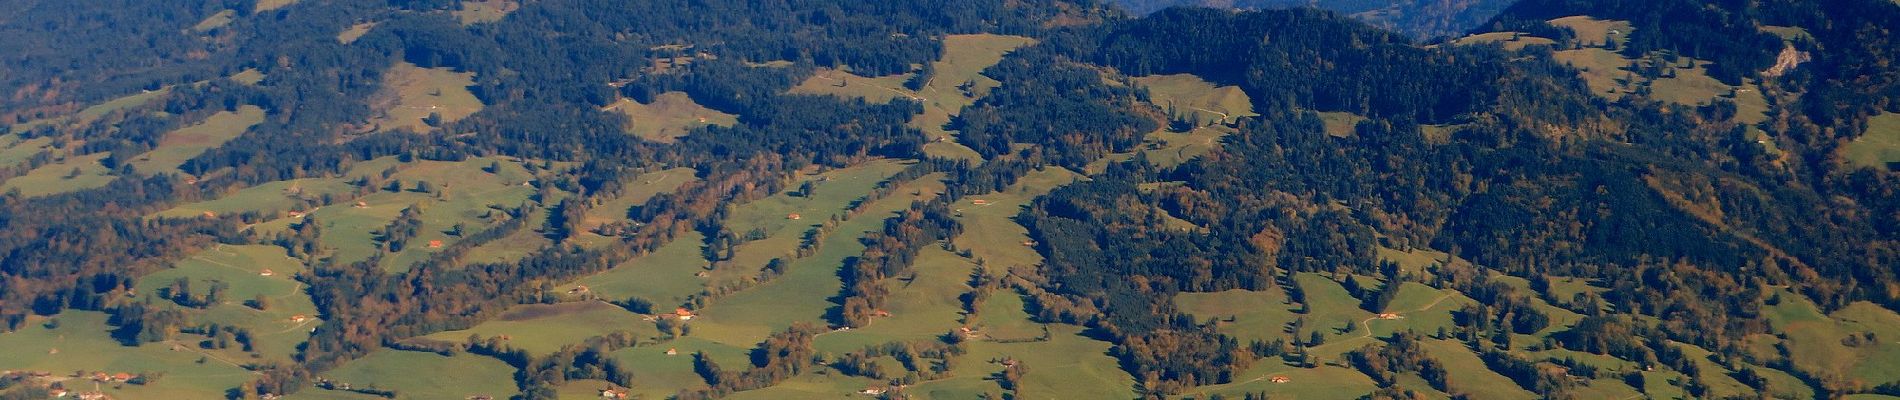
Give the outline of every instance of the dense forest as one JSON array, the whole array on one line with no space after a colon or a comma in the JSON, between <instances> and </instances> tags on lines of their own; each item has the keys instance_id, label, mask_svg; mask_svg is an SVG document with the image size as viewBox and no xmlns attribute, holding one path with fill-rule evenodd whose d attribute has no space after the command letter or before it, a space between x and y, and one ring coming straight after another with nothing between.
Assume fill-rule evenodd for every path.
<instances>
[{"instance_id":1,"label":"dense forest","mask_svg":"<svg viewBox=\"0 0 1900 400\"><path fill-rule=\"evenodd\" d=\"M307 0L266 8L258 0L21 2L0 12L0 109L7 143L49 143L0 170L0 182L93 155L106 183L38 197L16 189L0 197L0 333L49 329L63 312L104 312L114 341L130 348L203 336L203 349L257 353L259 331L192 320L194 313L230 301L265 311L268 298L230 298L231 285L179 278L150 293L139 282L208 247L264 245L309 268L293 277L321 319L285 360L245 361L252 376L223 394L234 399L328 389L395 398L398 392L342 386L324 377L358 360L395 350L498 359L512 371L518 398L553 398L570 381L640 386L640 368L610 354L657 344L619 332L536 352L494 337L443 342L423 336L478 327L516 306L578 302L554 289L698 238L709 275L767 232L733 216L740 205L809 198L830 179L805 178L887 159L907 164L734 285L710 285L676 304L659 297L608 298L627 311L652 317L670 339L693 335L685 320L724 297L778 280L824 251L845 221L872 218L833 272L823 319L774 326L735 364L703 351L685 355L702 384L672 396L708 400L830 373L908 386L994 369L993 384L1015 397L1036 366L1012 357L956 368L977 337L969 322L993 296L1021 296L1040 337L984 340L1031 344L1055 341L1050 325L1102 343L1137 397L1168 398L1269 379L1246 375L1257 368L1341 369L1371 382L1366 398L1409 398L1425 391L1478 398L1434 346L1448 342L1525 392L1548 398L1590 398L1587 381L1616 381L1650 395L1649 369L1675 371L1688 397L1705 397L1713 373L1762 393L1793 380L1819 397L1900 392L1900 382L1870 382L1805 363L1768 307L1810 301L1823 316L1867 304L1891 314L1900 303L1900 173L1842 162L1842 146L1875 132L1871 120L1900 111L1900 6L1888 0L1395 2L1336 2L1334 11L1306 8L1237 11L1125 0L1121 6L1079 0L843 1L809 0L523 1L494 22L458 20L476 2L452 0ZM489 206L489 227L455 226L449 246L418 239L435 211L408 204L373 226L376 254L346 261L326 242L342 235L312 215L268 235L257 228L283 215L261 212L160 217L160 212L290 180L347 180L343 191L301 199L300 207L347 207L369 193L442 193L438 185L354 172L374 163L460 162L497 157L528 161L527 202ZM1550 20L1577 15L1628 22L1632 31L1610 57L1700 60L1712 83L1766 91L1761 122L1738 118L1738 88L1696 106L1641 96L1605 97L1556 54L1595 40ZM837 355L816 349L824 334L881 328L928 254L951 253L977 267L957 297L963 329ZM378 103L393 64L466 75L480 110L452 121L431 113L421 129L385 129ZM1011 211L1038 263L991 268L966 247L978 233L965 211L1053 170L1088 172ZM923 97L952 34L1014 35L1030 39L957 89L970 101L939 126L917 123L943 106ZM1253 113L1211 124L1186 120L1132 78L1183 74L1244 94ZM1463 300L1435 332L1393 331L1324 357L1326 341L1395 318L1408 286ZM1183 299L1222 293L1277 293L1298 318L1274 332L1234 332L1234 321L1193 311ZM146 170L148 155L177 142L167 134L249 105L265 110L261 121L167 169ZM676 93L705 108L688 134L667 141L629 134L621 103L654 104ZM843 71L856 76L836 88L899 75L908 91L890 100L801 93L813 80ZM592 209L636 190L635 176L688 167L694 180L608 212L616 223L588 225ZM1151 158L1157 135L1221 130L1205 154L1168 163ZM1336 285L1365 320L1321 327L1317 301ZM1549 39L1523 48L1455 44L1441 37L1501 32ZM519 241L525 232L549 243L504 261L471 256L482 246ZM136 92L160 99L93 116L79 110ZM929 152L936 131L953 132L967 159ZM1871 329L1836 340L1846 347L1879 346ZM878 201L909 201L888 215L858 215ZM1576 360L1582 354L1636 366L1622 370ZM1443 255L1403 267L1392 253ZM1241 1L1212 5L1269 8L1294 4ZM1789 39L1761 27L1798 27L1804 35ZM1559 293L1558 282L1585 282L1592 289ZM731 124L706 123L710 112L734 116ZM346 41L337 32L372 27ZM429 246L424 258L397 254Z\"/></svg>"}]
</instances>

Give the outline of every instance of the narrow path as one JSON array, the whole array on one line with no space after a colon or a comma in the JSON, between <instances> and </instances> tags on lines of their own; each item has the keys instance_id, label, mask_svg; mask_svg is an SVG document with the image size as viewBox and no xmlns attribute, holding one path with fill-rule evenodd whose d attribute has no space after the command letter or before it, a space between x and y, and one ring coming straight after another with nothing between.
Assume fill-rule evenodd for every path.
<instances>
[{"instance_id":1,"label":"narrow path","mask_svg":"<svg viewBox=\"0 0 1900 400\"><path fill-rule=\"evenodd\" d=\"M1342 343L1346 340L1353 340L1372 337L1372 333L1368 322L1379 319L1376 315L1358 321L1360 336L1340 340L1318 346L1310 347L1306 350L1310 353L1322 348L1333 345ZM1440 296L1432 302L1424 306L1410 310L1392 313L1403 317L1404 314L1418 312L1430 309L1436 306L1452 296L1449 292Z\"/></svg>"}]
</instances>

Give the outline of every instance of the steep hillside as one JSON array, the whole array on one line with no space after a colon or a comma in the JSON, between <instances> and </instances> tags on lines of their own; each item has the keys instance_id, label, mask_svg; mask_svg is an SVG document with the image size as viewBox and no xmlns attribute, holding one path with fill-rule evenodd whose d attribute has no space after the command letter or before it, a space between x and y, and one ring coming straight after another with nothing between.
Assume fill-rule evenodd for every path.
<instances>
[{"instance_id":1,"label":"steep hillside","mask_svg":"<svg viewBox=\"0 0 1900 400\"><path fill-rule=\"evenodd\" d=\"M145 3L24 1L1 12L0 125L0 342L0 398L56 398L61 391L121 398L670 398L674 399L997 398L1876 398L1900 395L1900 174L1892 170L1900 95L1900 43L1882 27L1900 26L1900 6L1888 0L1526 0L1518 2L1330 2L1338 10L1169 8L1138 15L1084 0L508 0L235 0ZM1291 2L1208 2L1266 9Z\"/></svg>"}]
</instances>

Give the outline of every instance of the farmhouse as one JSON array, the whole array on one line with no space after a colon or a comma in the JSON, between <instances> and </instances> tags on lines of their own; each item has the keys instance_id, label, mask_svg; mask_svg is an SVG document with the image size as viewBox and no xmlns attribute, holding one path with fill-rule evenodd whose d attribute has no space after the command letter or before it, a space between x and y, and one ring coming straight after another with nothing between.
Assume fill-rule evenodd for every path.
<instances>
[{"instance_id":1,"label":"farmhouse","mask_svg":"<svg viewBox=\"0 0 1900 400\"><path fill-rule=\"evenodd\" d=\"M1386 320L1399 319L1403 317L1399 315L1394 313L1381 313L1377 315L1378 319Z\"/></svg>"},{"instance_id":2,"label":"farmhouse","mask_svg":"<svg viewBox=\"0 0 1900 400\"><path fill-rule=\"evenodd\" d=\"M443 242L440 240L432 240L428 242L428 248L440 248L443 246Z\"/></svg>"},{"instance_id":3,"label":"farmhouse","mask_svg":"<svg viewBox=\"0 0 1900 400\"><path fill-rule=\"evenodd\" d=\"M1290 383L1290 378L1283 376L1274 376L1269 379L1269 382L1277 384L1284 383Z\"/></svg>"},{"instance_id":4,"label":"farmhouse","mask_svg":"<svg viewBox=\"0 0 1900 400\"><path fill-rule=\"evenodd\" d=\"M271 269L265 268L260 271L258 275L268 277L274 275L274 273Z\"/></svg>"},{"instance_id":5,"label":"farmhouse","mask_svg":"<svg viewBox=\"0 0 1900 400\"><path fill-rule=\"evenodd\" d=\"M665 354L669 356L673 356L678 354L676 348L668 348L665 352Z\"/></svg>"},{"instance_id":6,"label":"farmhouse","mask_svg":"<svg viewBox=\"0 0 1900 400\"><path fill-rule=\"evenodd\" d=\"M792 213L785 216L789 220L799 220L802 218L800 214L796 213Z\"/></svg>"},{"instance_id":7,"label":"farmhouse","mask_svg":"<svg viewBox=\"0 0 1900 400\"><path fill-rule=\"evenodd\" d=\"M971 201L973 205L977 205L981 206L990 204L988 200L980 199L975 199Z\"/></svg>"},{"instance_id":8,"label":"farmhouse","mask_svg":"<svg viewBox=\"0 0 1900 400\"><path fill-rule=\"evenodd\" d=\"M692 312L684 307L681 307L676 309L674 313L670 315L678 319L683 321L687 320L691 320L694 316Z\"/></svg>"}]
</instances>

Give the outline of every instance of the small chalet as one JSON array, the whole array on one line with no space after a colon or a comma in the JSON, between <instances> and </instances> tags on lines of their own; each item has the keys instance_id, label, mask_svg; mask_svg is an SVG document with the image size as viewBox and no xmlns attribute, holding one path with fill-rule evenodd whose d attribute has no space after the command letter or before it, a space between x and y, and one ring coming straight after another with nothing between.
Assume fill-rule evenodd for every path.
<instances>
[{"instance_id":1,"label":"small chalet","mask_svg":"<svg viewBox=\"0 0 1900 400\"><path fill-rule=\"evenodd\" d=\"M789 220L798 220L803 219L801 215L797 213L792 213L785 216Z\"/></svg>"},{"instance_id":2,"label":"small chalet","mask_svg":"<svg viewBox=\"0 0 1900 400\"><path fill-rule=\"evenodd\" d=\"M1277 384L1286 383L1290 382L1290 378L1283 376L1274 376L1269 379L1269 382Z\"/></svg>"}]
</instances>

